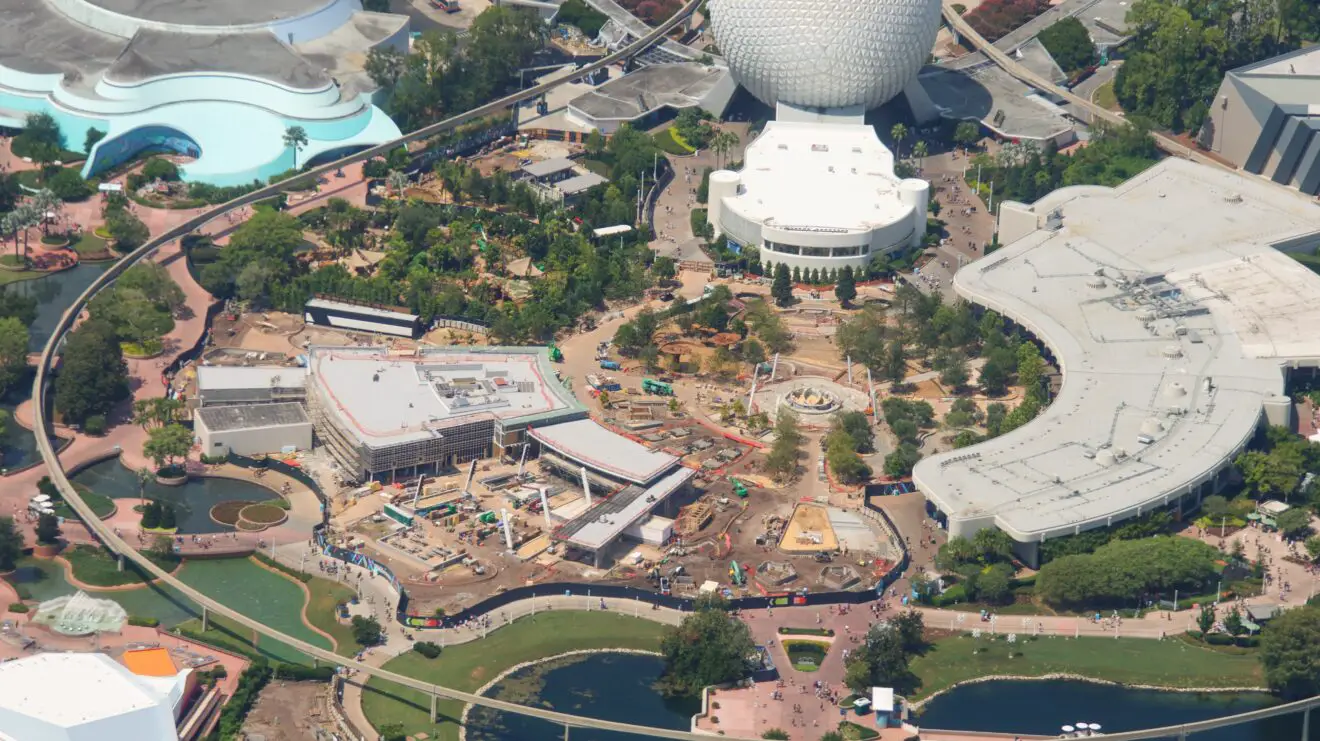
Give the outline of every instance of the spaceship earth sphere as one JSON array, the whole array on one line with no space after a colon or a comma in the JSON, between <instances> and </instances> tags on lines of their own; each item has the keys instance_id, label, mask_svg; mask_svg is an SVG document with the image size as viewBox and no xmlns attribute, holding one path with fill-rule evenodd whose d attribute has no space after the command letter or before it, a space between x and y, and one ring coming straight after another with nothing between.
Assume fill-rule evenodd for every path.
<instances>
[{"instance_id":1,"label":"spaceship earth sphere","mask_svg":"<svg viewBox=\"0 0 1320 741\"><path fill-rule=\"evenodd\" d=\"M770 106L780 103L807 108L877 107L897 95L916 74L932 50L940 15L940 0L709 0L711 24L715 39L735 78L755 96Z\"/></svg>"}]
</instances>

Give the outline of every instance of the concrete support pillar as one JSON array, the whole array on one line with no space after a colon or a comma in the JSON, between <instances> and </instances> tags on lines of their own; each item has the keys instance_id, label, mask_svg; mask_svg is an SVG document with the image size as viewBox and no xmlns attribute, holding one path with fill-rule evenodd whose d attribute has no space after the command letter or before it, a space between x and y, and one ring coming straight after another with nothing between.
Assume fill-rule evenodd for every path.
<instances>
[{"instance_id":1,"label":"concrete support pillar","mask_svg":"<svg viewBox=\"0 0 1320 741\"><path fill-rule=\"evenodd\" d=\"M588 508L592 507L592 502L590 490L590 486L588 476L587 469L584 465L581 469L581 476L585 501Z\"/></svg>"},{"instance_id":2,"label":"concrete support pillar","mask_svg":"<svg viewBox=\"0 0 1320 741\"><path fill-rule=\"evenodd\" d=\"M431 697L430 714L430 720L433 725L437 722L438 712L438 696L433 694Z\"/></svg>"},{"instance_id":3,"label":"concrete support pillar","mask_svg":"<svg viewBox=\"0 0 1320 741\"><path fill-rule=\"evenodd\" d=\"M117 558L117 565L118 571L123 572L125 567L124 561L125 561L123 554L119 554Z\"/></svg>"},{"instance_id":4,"label":"concrete support pillar","mask_svg":"<svg viewBox=\"0 0 1320 741\"><path fill-rule=\"evenodd\" d=\"M209 610L204 605L202 608L202 628L203 632L209 630Z\"/></svg>"},{"instance_id":5,"label":"concrete support pillar","mask_svg":"<svg viewBox=\"0 0 1320 741\"><path fill-rule=\"evenodd\" d=\"M1309 719L1311 710L1310 706L1303 711L1303 719L1301 735L1301 741L1308 741L1309 737Z\"/></svg>"}]
</instances>

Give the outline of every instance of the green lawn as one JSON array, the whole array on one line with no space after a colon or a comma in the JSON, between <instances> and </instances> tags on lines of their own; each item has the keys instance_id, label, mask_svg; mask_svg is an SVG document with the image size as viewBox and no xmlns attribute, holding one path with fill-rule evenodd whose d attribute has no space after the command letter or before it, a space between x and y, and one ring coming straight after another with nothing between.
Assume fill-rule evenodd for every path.
<instances>
[{"instance_id":1,"label":"green lawn","mask_svg":"<svg viewBox=\"0 0 1320 741\"><path fill-rule=\"evenodd\" d=\"M74 488L79 493L84 502L91 508L97 517L104 518L115 512L116 506L111 498L92 491L82 484L73 483ZM53 507L56 515L68 519L79 519L71 507L62 500L54 502Z\"/></svg>"},{"instance_id":2,"label":"green lawn","mask_svg":"<svg viewBox=\"0 0 1320 741\"><path fill-rule=\"evenodd\" d=\"M73 243L72 248L81 256L95 259L113 257L106 240L92 232L83 232L79 240Z\"/></svg>"},{"instance_id":3,"label":"green lawn","mask_svg":"<svg viewBox=\"0 0 1320 741\"><path fill-rule=\"evenodd\" d=\"M117 559L111 557L104 549L87 545L78 545L64 551L61 555L71 564L74 578L86 584L96 587L110 587L149 582L149 577L127 562L123 571L119 571ZM170 571L177 567L179 562L174 560L166 561L148 553L147 557L160 568Z\"/></svg>"},{"instance_id":4,"label":"green lawn","mask_svg":"<svg viewBox=\"0 0 1320 741\"><path fill-rule=\"evenodd\" d=\"M1113 111L1117 111L1121 110L1116 98L1114 90L1114 84L1112 80L1096 88L1092 95L1092 102L1099 106Z\"/></svg>"},{"instance_id":5,"label":"green lawn","mask_svg":"<svg viewBox=\"0 0 1320 741\"><path fill-rule=\"evenodd\" d=\"M249 559L191 560L178 576L182 581L236 610L288 635L327 649L331 648L329 640L302 623L302 612L305 600L301 589L293 580L266 569ZM265 648L264 638L261 645Z\"/></svg>"},{"instance_id":6,"label":"green lawn","mask_svg":"<svg viewBox=\"0 0 1320 741\"><path fill-rule=\"evenodd\" d=\"M926 654L913 660L911 667L923 683L912 699L919 699L961 681L991 675L1039 676L1054 673L1067 673L1128 684L1140 684L1171 687L1231 687L1264 686L1262 670L1255 656L1233 656L1191 646L1172 637L1163 641L1133 638L1112 639L1089 637L1078 638L1046 637L1010 644L1002 638L995 641L964 635L937 640ZM1010 651L1023 654L1010 659Z\"/></svg>"},{"instance_id":7,"label":"green lawn","mask_svg":"<svg viewBox=\"0 0 1320 741\"><path fill-rule=\"evenodd\" d=\"M307 584L310 594L310 599L306 606L307 619L312 625L334 637L336 644L336 652L347 657L355 654L362 648L354 639L351 627L346 623L340 623L336 617L336 607L350 600L354 594L353 590L339 583L318 577L313 577Z\"/></svg>"},{"instance_id":8,"label":"green lawn","mask_svg":"<svg viewBox=\"0 0 1320 741\"><path fill-rule=\"evenodd\" d=\"M682 156L693 154L694 149L680 139L679 135L676 129L672 126L654 134L653 139L658 148L667 153Z\"/></svg>"},{"instance_id":9,"label":"green lawn","mask_svg":"<svg viewBox=\"0 0 1320 741\"><path fill-rule=\"evenodd\" d=\"M314 663L311 658L285 643L262 637L247 629L225 618L213 615L209 619L209 629L203 633L201 629L201 618L195 618L182 623L177 627L186 636L248 657L263 656L270 661L310 666ZM317 643L324 643L324 639L320 639Z\"/></svg>"},{"instance_id":10,"label":"green lawn","mask_svg":"<svg viewBox=\"0 0 1320 741\"><path fill-rule=\"evenodd\" d=\"M464 691L474 691L513 665L574 650L605 648L623 648L657 650L664 626L649 620L604 612L555 611L521 619L510 626L499 629L486 639L444 649L440 657L431 661L414 652L408 652L384 664L389 670ZM440 724L429 723L430 699L426 695L372 678L363 694L363 709L369 720L376 727L392 722L402 723L407 734L427 733L440 741L456 741L458 734L457 720L461 715L463 703L442 700L439 705ZM425 633L419 630L417 637L425 641Z\"/></svg>"}]
</instances>

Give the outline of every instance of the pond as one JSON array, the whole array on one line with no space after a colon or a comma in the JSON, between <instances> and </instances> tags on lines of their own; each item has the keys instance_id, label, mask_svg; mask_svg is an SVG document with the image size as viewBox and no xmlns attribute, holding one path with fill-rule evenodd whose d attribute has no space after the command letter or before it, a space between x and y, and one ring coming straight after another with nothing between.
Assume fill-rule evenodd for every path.
<instances>
[{"instance_id":1,"label":"pond","mask_svg":"<svg viewBox=\"0 0 1320 741\"><path fill-rule=\"evenodd\" d=\"M256 502L278 498L278 494L263 486L242 480L209 477L194 477L181 487L163 486L152 481L147 484L145 491L147 498L169 503L175 507L179 534L199 534L231 532L233 528L215 523L208 514L212 506L224 500L238 500ZM112 458L79 471L72 479L98 493L117 499L139 499L140 488L137 474Z\"/></svg>"},{"instance_id":2,"label":"pond","mask_svg":"<svg viewBox=\"0 0 1320 741\"><path fill-rule=\"evenodd\" d=\"M8 417L4 432L0 434L0 469L13 469L25 466L40 460L35 437L30 431L15 421L14 416L16 409L31 396L32 377L33 373L29 372L25 377L16 383L8 395L0 399L0 408ZM57 438L51 437L52 442L58 447Z\"/></svg>"},{"instance_id":3,"label":"pond","mask_svg":"<svg viewBox=\"0 0 1320 741\"><path fill-rule=\"evenodd\" d=\"M61 316L79 295L98 277L113 265L114 261L93 263L81 263L71 269L36 279L16 282L8 285L5 290L35 298L38 303L36 320L29 327L29 350L40 351L49 338Z\"/></svg>"},{"instance_id":4,"label":"pond","mask_svg":"<svg viewBox=\"0 0 1320 741\"><path fill-rule=\"evenodd\" d=\"M927 704L915 723L923 728L1030 734L1057 734L1062 726L1083 722L1098 723L1109 733L1167 726L1242 713L1276 705L1281 701L1265 693L1188 693L1133 689L1075 681L995 681L962 686L939 696ZM1300 738L1302 717L1295 715L1194 734L1195 741L1274 741ZM1320 730L1312 730L1309 741L1320 741Z\"/></svg>"},{"instance_id":5,"label":"pond","mask_svg":"<svg viewBox=\"0 0 1320 741\"><path fill-rule=\"evenodd\" d=\"M700 710L698 700L668 701L653 688L663 669L663 660L653 656L616 653L599 653L568 657L516 671L487 692L488 696L605 720L625 722L676 730L689 730L691 716ZM537 719L473 707L467 730L467 741L519 741L563 738L563 728ZM571 738L576 741L642 741L642 736L589 729L572 729Z\"/></svg>"}]
</instances>

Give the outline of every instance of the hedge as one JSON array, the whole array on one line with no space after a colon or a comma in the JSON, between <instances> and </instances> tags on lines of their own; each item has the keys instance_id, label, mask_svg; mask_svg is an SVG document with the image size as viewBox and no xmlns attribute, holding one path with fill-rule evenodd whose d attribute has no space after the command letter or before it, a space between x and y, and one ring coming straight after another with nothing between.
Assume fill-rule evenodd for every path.
<instances>
[{"instance_id":1,"label":"hedge","mask_svg":"<svg viewBox=\"0 0 1320 741\"><path fill-rule=\"evenodd\" d=\"M263 554L259 553L254 553L255 558L261 563L267 566L283 573L303 583L310 583L313 575L298 571Z\"/></svg>"},{"instance_id":2,"label":"hedge","mask_svg":"<svg viewBox=\"0 0 1320 741\"><path fill-rule=\"evenodd\" d=\"M151 617L129 616L127 620L128 624L132 626L145 627L158 627L160 622L157 618Z\"/></svg>"}]
</instances>

